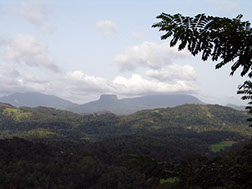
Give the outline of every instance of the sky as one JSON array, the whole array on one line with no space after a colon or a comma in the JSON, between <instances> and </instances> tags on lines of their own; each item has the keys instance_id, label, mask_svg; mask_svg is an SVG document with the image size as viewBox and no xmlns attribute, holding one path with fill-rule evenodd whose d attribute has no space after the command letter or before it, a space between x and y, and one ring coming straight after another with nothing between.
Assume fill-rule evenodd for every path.
<instances>
[{"instance_id":1,"label":"sky","mask_svg":"<svg viewBox=\"0 0 252 189\"><path fill-rule=\"evenodd\" d=\"M186 50L178 51L176 47L169 47L169 40L160 40L162 33L150 26L159 21L156 17L163 12L170 14L180 13L187 16L194 16L202 12L208 15L233 18L240 14L244 14L242 20L251 22L252 16L252 0L246 0L124 0L11 0L0 0L0 22L2 26L0 30L0 97L14 93L32 91L57 96L81 104L98 99L101 94L116 94L120 98L129 98L143 95L180 93L192 95L207 103L224 105L231 103L239 105L246 104L237 94L237 87L247 79L240 76L239 70L233 76L229 76L231 63L221 69L215 70L215 62L210 61L203 62L200 56L193 57Z\"/></svg>"}]
</instances>

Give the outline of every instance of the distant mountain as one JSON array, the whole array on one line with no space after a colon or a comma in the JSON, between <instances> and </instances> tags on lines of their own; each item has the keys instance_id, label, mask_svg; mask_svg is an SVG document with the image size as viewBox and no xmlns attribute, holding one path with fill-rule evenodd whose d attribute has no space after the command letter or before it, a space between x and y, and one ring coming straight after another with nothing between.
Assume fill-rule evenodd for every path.
<instances>
[{"instance_id":1,"label":"distant mountain","mask_svg":"<svg viewBox=\"0 0 252 189\"><path fill-rule=\"evenodd\" d=\"M172 107L185 104L205 104L197 98L193 96L189 95L181 94L170 94L168 95L152 95L134 98L122 99L122 101L127 103L138 104L142 106L148 107L148 109L159 108Z\"/></svg>"},{"instance_id":2,"label":"distant mountain","mask_svg":"<svg viewBox=\"0 0 252 189\"><path fill-rule=\"evenodd\" d=\"M245 111L245 109L246 111L245 106L240 106L232 104L227 104L226 106L234 109L237 110L241 111Z\"/></svg>"},{"instance_id":3,"label":"distant mountain","mask_svg":"<svg viewBox=\"0 0 252 189\"><path fill-rule=\"evenodd\" d=\"M98 112L110 112L118 115L131 114L144 109L150 109L159 108L172 107L185 104L204 104L204 103L195 97L191 96L192 95L176 94L171 94L169 95L153 95L134 98L118 99L116 95L101 95L100 99L96 101L91 102L81 105L68 109L70 111L81 114L90 114Z\"/></svg>"},{"instance_id":4,"label":"distant mountain","mask_svg":"<svg viewBox=\"0 0 252 189\"><path fill-rule=\"evenodd\" d=\"M81 114L90 114L103 112L107 112L113 113L119 115L126 114L130 114L135 112L139 110L147 108L146 106L142 106L137 104L133 104L130 102L119 100L116 95L101 95L99 100L90 102L85 104L81 105L68 109L70 111Z\"/></svg>"},{"instance_id":5,"label":"distant mountain","mask_svg":"<svg viewBox=\"0 0 252 189\"><path fill-rule=\"evenodd\" d=\"M41 93L33 92L27 92L25 93L18 93L12 94L8 96L2 97L0 98L0 102L5 103L7 103L17 107L25 106L30 107L44 106L49 107L60 109L64 109L63 110L71 108L76 106L78 105L71 102L52 95L46 95Z\"/></svg>"}]
</instances>

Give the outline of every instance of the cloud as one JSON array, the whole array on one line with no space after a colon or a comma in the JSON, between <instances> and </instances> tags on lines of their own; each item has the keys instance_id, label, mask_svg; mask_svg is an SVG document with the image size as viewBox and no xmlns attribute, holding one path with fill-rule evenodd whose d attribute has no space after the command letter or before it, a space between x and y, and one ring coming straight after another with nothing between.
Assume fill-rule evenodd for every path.
<instances>
[{"instance_id":1,"label":"cloud","mask_svg":"<svg viewBox=\"0 0 252 189\"><path fill-rule=\"evenodd\" d=\"M224 13L225 14L230 15L238 10L239 10L240 6L240 2L239 1L227 0L208 0L208 3L215 6L218 12L222 14Z\"/></svg>"},{"instance_id":2,"label":"cloud","mask_svg":"<svg viewBox=\"0 0 252 189\"><path fill-rule=\"evenodd\" d=\"M4 72L6 77L11 78L16 78L20 76L20 73L16 68L12 67L4 67L5 72Z\"/></svg>"},{"instance_id":3,"label":"cloud","mask_svg":"<svg viewBox=\"0 0 252 189\"><path fill-rule=\"evenodd\" d=\"M64 78L66 84L68 84L67 88L73 90L89 92L105 92L109 89L108 88L107 80L101 77L89 76L85 74L81 71L72 71L74 72L69 72L65 73Z\"/></svg>"},{"instance_id":4,"label":"cloud","mask_svg":"<svg viewBox=\"0 0 252 189\"><path fill-rule=\"evenodd\" d=\"M55 72L59 72L60 71L58 67L49 53L47 45L37 41L33 35L25 34L18 34L12 39L6 42L5 43L4 57L7 62L12 62L18 64L24 64L30 67L42 67L50 70Z\"/></svg>"},{"instance_id":5,"label":"cloud","mask_svg":"<svg viewBox=\"0 0 252 189\"><path fill-rule=\"evenodd\" d=\"M154 69L159 69L164 66L167 65L172 64L173 59L186 57L189 54L185 51L178 51L177 48L171 48L168 43L157 44L152 42L143 42L140 46L136 46L130 47L125 50L124 54L116 56L114 60L119 66L122 72L123 71L130 71L134 70L139 67L148 67Z\"/></svg>"},{"instance_id":6,"label":"cloud","mask_svg":"<svg viewBox=\"0 0 252 189\"><path fill-rule=\"evenodd\" d=\"M19 84L22 84L18 81L20 80L14 79L10 79L10 78L8 79L3 76L0 76L1 81L0 88L0 94L2 95L6 95L17 92L23 92L27 90Z\"/></svg>"},{"instance_id":7,"label":"cloud","mask_svg":"<svg viewBox=\"0 0 252 189\"><path fill-rule=\"evenodd\" d=\"M76 95L85 94L97 94L108 93L125 95L129 96L144 95L162 93L181 92L185 92L189 93L194 92L197 90L193 83L189 81L184 80L178 80L170 82L164 82L153 79L152 80L144 79L141 75L137 74L133 74L128 78L120 76L115 77L113 80L110 80L99 77L89 76L80 71L69 72L65 73L64 79L64 90Z\"/></svg>"},{"instance_id":8,"label":"cloud","mask_svg":"<svg viewBox=\"0 0 252 189\"><path fill-rule=\"evenodd\" d=\"M116 26L115 24L110 21L106 20L102 21L98 21L96 24L96 28L97 30L101 35L107 37L105 36L110 36L116 34L117 31Z\"/></svg>"},{"instance_id":9,"label":"cloud","mask_svg":"<svg viewBox=\"0 0 252 189\"><path fill-rule=\"evenodd\" d=\"M35 75L25 73L21 73L17 70L14 68L6 68L4 72L0 73L0 81L1 79L0 88L0 94L2 95L6 95L12 93L20 92L33 91L43 92L47 91L50 87L50 83L49 80L43 79Z\"/></svg>"},{"instance_id":10,"label":"cloud","mask_svg":"<svg viewBox=\"0 0 252 189\"><path fill-rule=\"evenodd\" d=\"M19 7L18 10L19 15L20 15L29 22L40 29L44 32L48 33L52 33L55 29L55 28L53 25L49 24L49 15L51 15L51 13L48 8L43 2L42 0L27 0L26 2L22 2Z\"/></svg>"},{"instance_id":11,"label":"cloud","mask_svg":"<svg viewBox=\"0 0 252 189\"><path fill-rule=\"evenodd\" d=\"M28 72L25 70L20 71L10 67L11 68L0 71L0 77L1 81L0 86L0 94L8 94L17 92L34 91L51 94L81 103L87 102L87 99L92 100L97 99L98 96L105 93L116 94L126 96L136 96L143 95L171 93L175 92L180 93L193 93L197 91L197 88L192 81L181 80L167 81L159 81L156 79L146 79L142 76L138 74L133 74L129 77L117 76L113 79L104 79L106 78L88 75L79 70L66 72L54 73L51 75L42 75L42 76Z\"/></svg>"},{"instance_id":12,"label":"cloud","mask_svg":"<svg viewBox=\"0 0 252 189\"><path fill-rule=\"evenodd\" d=\"M31 83L41 84L41 85L49 83L50 82L46 79L44 79L38 76L30 74L24 74L23 78L22 80L26 82Z\"/></svg>"},{"instance_id":13,"label":"cloud","mask_svg":"<svg viewBox=\"0 0 252 189\"><path fill-rule=\"evenodd\" d=\"M146 71L146 75L159 81L164 81L162 82L169 81L174 81L181 80L192 81L196 80L197 76L196 72L192 66L190 65L186 65L182 66L173 64L159 70L153 70L153 69Z\"/></svg>"},{"instance_id":14,"label":"cloud","mask_svg":"<svg viewBox=\"0 0 252 189\"><path fill-rule=\"evenodd\" d=\"M141 78L143 77L137 74L133 74L130 78L126 78L121 76L117 76L112 82L115 87L116 91L114 92L117 94L128 95L132 96L133 95L144 95L162 93L184 92L188 92L189 93L197 90L196 89L190 82L178 80L178 81L172 83L166 82L162 82L155 80L148 80Z\"/></svg>"}]
</instances>

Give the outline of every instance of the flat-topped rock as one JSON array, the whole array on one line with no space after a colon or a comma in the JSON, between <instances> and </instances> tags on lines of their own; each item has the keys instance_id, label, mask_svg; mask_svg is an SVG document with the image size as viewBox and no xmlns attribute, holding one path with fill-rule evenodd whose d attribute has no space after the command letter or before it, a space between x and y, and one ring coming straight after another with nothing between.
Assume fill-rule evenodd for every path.
<instances>
[{"instance_id":1,"label":"flat-topped rock","mask_svg":"<svg viewBox=\"0 0 252 189\"><path fill-rule=\"evenodd\" d=\"M116 95L103 94L102 96L101 94L99 101L117 101L118 99Z\"/></svg>"}]
</instances>

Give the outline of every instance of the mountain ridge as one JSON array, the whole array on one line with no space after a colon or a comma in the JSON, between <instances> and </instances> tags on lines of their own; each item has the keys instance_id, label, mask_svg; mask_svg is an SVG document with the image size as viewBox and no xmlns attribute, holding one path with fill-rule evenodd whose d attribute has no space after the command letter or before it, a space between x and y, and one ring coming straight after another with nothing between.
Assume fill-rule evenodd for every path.
<instances>
[{"instance_id":1,"label":"mountain ridge","mask_svg":"<svg viewBox=\"0 0 252 189\"><path fill-rule=\"evenodd\" d=\"M136 112L141 110L148 109L161 108L172 107L185 104L206 104L194 96L182 94L168 94L166 95L151 95L133 98L130 98L118 99L116 95L101 95L100 99L95 101L80 105L73 108L67 109L70 111L81 114L90 114L102 111L106 111L119 115L128 115Z\"/></svg>"},{"instance_id":2,"label":"mountain ridge","mask_svg":"<svg viewBox=\"0 0 252 189\"><path fill-rule=\"evenodd\" d=\"M4 97L0 97L0 103L5 103L10 104L16 107L20 107L24 106L31 107L35 107L42 106L65 110L84 115L96 113L99 114L107 113L111 113L119 115L129 115L134 113L138 111L149 109L162 108L173 107L185 104L206 104L198 99L198 98L191 95L181 94L172 94L150 95L132 98L126 98L118 99L117 95L111 94L102 94L98 100L93 101L83 104L77 104L67 100L52 95L48 95L36 92L28 92L24 93L15 93ZM225 106L244 111L244 106L237 106L232 104L228 104Z\"/></svg>"},{"instance_id":3,"label":"mountain ridge","mask_svg":"<svg viewBox=\"0 0 252 189\"><path fill-rule=\"evenodd\" d=\"M24 93L16 93L6 96L0 98L0 102L10 104L16 107L22 107L24 106L29 107L33 107L44 106L59 109L71 111L75 113L82 114L89 114L107 112L113 113L119 115L128 115L136 112L141 110L148 109L161 108L172 107L184 104L206 104L194 96L182 94L153 95L149 95L140 97L118 99L117 95L111 94L102 94L98 100L93 101L83 104L77 104L72 102L52 95L48 95L36 92L26 92Z\"/></svg>"},{"instance_id":4,"label":"mountain ridge","mask_svg":"<svg viewBox=\"0 0 252 189\"><path fill-rule=\"evenodd\" d=\"M66 110L67 108L76 106L78 104L73 103L69 101L52 95L48 95L36 92L26 92L24 93L16 93L6 96L0 98L0 102L5 103L7 103L17 107L25 106L30 107L45 106L59 109Z\"/></svg>"}]
</instances>

